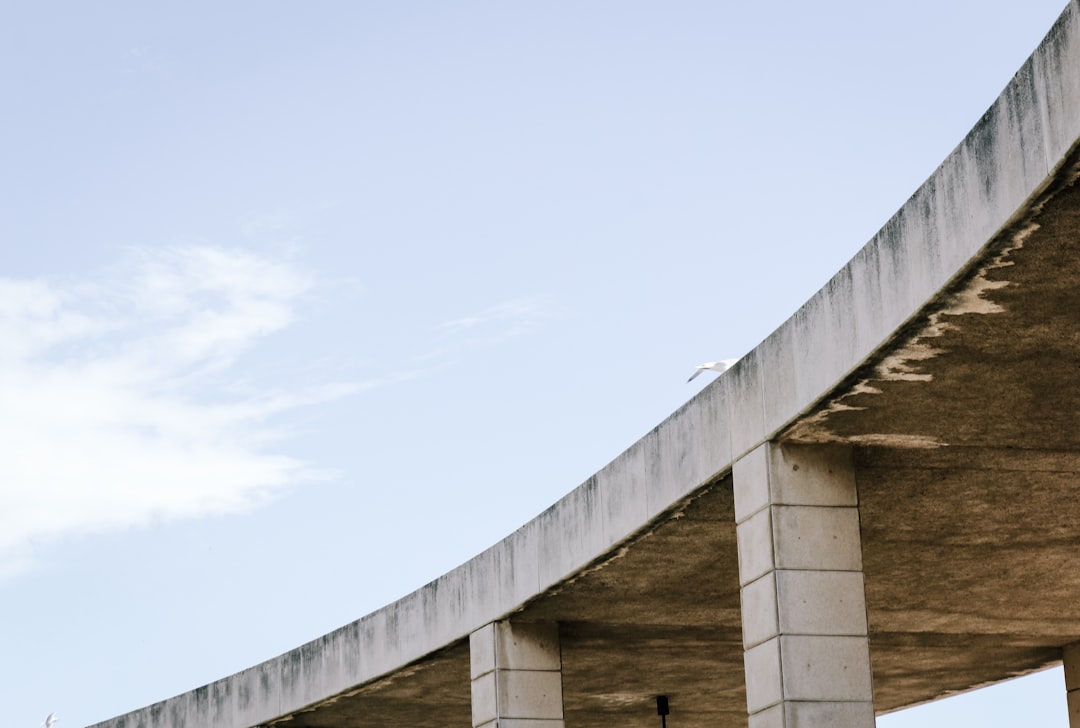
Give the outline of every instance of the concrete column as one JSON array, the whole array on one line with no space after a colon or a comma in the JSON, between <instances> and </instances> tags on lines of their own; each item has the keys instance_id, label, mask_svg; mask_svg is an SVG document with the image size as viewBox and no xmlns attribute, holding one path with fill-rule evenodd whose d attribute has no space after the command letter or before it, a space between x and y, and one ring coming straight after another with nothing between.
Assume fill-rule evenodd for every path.
<instances>
[{"instance_id":1,"label":"concrete column","mask_svg":"<svg viewBox=\"0 0 1080 728\"><path fill-rule=\"evenodd\" d=\"M1064 648L1062 653L1068 705L1069 724L1071 728L1080 728L1080 643L1075 643Z\"/></svg>"},{"instance_id":2,"label":"concrete column","mask_svg":"<svg viewBox=\"0 0 1080 728\"><path fill-rule=\"evenodd\" d=\"M851 450L841 446L783 446L767 442L735 463L733 471L749 728L872 728L875 724L862 565L858 504Z\"/></svg>"},{"instance_id":3,"label":"concrete column","mask_svg":"<svg viewBox=\"0 0 1080 728\"><path fill-rule=\"evenodd\" d=\"M502 621L488 624L470 635L472 702L472 723L475 728L564 728L562 695L561 660L558 626L553 623L516 623Z\"/></svg>"}]
</instances>

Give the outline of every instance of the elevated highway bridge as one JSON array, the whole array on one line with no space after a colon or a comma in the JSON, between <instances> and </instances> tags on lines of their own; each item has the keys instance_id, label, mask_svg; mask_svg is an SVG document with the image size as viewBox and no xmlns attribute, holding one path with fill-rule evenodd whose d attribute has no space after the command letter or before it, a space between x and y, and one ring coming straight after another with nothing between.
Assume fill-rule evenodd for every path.
<instances>
[{"instance_id":1,"label":"elevated highway bridge","mask_svg":"<svg viewBox=\"0 0 1080 728\"><path fill-rule=\"evenodd\" d=\"M764 342L624 453L543 513L475 558L404 598L303 646L235 675L99 724L99 728L393 727L609 728L657 727L656 696L668 696L673 726L872 727L876 715L1063 663L1070 689L1080 684L1080 484L1080 11L1075 0L971 132L871 241L822 289ZM1080 728L1080 692L1063 692L1074 726Z\"/></svg>"}]
</instances>

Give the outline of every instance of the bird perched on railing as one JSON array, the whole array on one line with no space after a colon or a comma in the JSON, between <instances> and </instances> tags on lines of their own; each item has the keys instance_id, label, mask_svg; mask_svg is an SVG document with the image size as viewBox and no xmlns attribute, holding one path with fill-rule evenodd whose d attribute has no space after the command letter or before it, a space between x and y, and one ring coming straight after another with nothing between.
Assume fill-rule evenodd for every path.
<instances>
[{"instance_id":1,"label":"bird perched on railing","mask_svg":"<svg viewBox=\"0 0 1080 728\"><path fill-rule=\"evenodd\" d=\"M691 381L705 371L714 371L719 374L725 371L736 363L737 359L727 359L704 363L697 366L694 372L687 381Z\"/></svg>"}]
</instances>

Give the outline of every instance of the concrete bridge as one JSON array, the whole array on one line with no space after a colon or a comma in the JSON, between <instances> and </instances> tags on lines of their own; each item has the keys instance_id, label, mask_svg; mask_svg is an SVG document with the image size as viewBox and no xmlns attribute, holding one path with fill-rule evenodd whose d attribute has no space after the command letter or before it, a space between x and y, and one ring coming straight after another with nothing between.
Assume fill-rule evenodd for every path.
<instances>
[{"instance_id":1,"label":"concrete bridge","mask_svg":"<svg viewBox=\"0 0 1080 728\"><path fill-rule=\"evenodd\" d=\"M583 728L657 726L656 695L668 696L673 726L873 727L875 715L1064 662L1072 725L1080 728L1080 647L1080 530L1080 44L1080 2L1073 0L1035 53L966 138L886 225L831 281L756 349L619 457L545 512L478 556L410 595L323 637L233 676L100 724L101 728L308 726Z\"/></svg>"}]
</instances>

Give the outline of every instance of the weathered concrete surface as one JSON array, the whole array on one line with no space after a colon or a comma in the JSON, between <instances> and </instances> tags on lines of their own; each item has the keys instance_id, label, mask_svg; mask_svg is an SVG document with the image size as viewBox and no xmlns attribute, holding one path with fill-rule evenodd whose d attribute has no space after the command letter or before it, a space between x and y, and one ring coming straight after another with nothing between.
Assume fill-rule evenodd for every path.
<instances>
[{"instance_id":1,"label":"weathered concrete surface","mask_svg":"<svg viewBox=\"0 0 1080 728\"><path fill-rule=\"evenodd\" d=\"M767 441L808 444L841 443L853 446L875 707L883 712L1055 664L1063 646L1080 642L1080 571L1072 567L1080 547L1080 229L1080 6L1073 0L1044 42L970 134L908 202L834 279L748 356L603 470L543 514L479 556L416 592L327 636L231 677L99 725L107 728L222 726L461 726L470 722L470 633L499 619L559 623L566 726L656 726L654 696L666 693L681 727L747 724L731 463Z\"/></svg>"}]
</instances>

